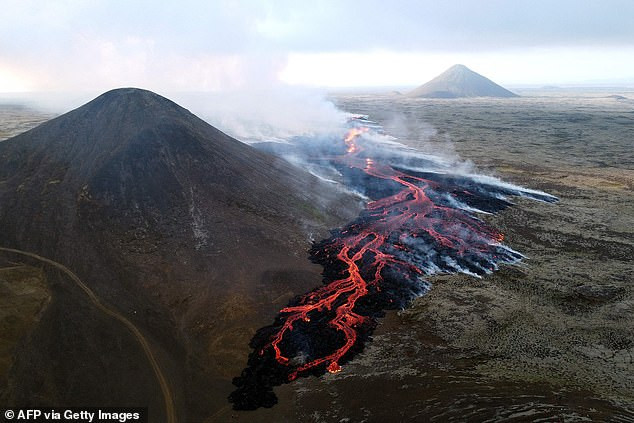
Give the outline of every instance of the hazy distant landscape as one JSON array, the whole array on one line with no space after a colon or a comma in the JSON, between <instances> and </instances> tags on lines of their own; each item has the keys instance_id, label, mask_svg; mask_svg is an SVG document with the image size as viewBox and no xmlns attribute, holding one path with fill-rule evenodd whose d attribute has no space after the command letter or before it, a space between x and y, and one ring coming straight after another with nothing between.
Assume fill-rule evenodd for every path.
<instances>
[{"instance_id":1,"label":"hazy distant landscape","mask_svg":"<svg viewBox=\"0 0 634 423\"><path fill-rule=\"evenodd\" d=\"M0 99L0 141L12 137L32 128L54 116L54 114L44 112L34 109L31 107L7 103L3 104Z\"/></svg>"}]
</instances>

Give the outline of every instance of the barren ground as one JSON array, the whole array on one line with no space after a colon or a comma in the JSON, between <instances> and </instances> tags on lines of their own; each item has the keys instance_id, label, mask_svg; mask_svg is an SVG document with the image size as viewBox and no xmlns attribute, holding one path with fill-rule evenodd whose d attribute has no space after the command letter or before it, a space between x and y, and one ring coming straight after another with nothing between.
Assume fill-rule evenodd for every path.
<instances>
[{"instance_id":1,"label":"barren ground","mask_svg":"<svg viewBox=\"0 0 634 423\"><path fill-rule=\"evenodd\" d=\"M506 244L528 256L520 266L506 268L481 280L457 274L435 278L431 292L400 313L392 313L382 321L369 348L340 373L319 379L309 378L280 388L280 408L257 412L262 421L280 414L289 421L339 422L483 420L506 421L633 421L634 414L634 100L619 100L607 96L612 92L527 92L519 99L428 100L352 95L335 97L336 104L347 111L364 114L384 125L387 133L420 150L472 160L481 171L530 188L544 190L562 199L554 206L516 198L516 205L487 220L504 231ZM246 414L236 416L242 421L251 421ZM634 99L633 93L618 93Z\"/></svg>"},{"instance_id":2,"label":"barren ground","mask_svg":"<svg viewBox=\"0 0 634 423\"><path fill-rule=\"evenodd\" d=\"M294 421L317 422L493 420L634 421L634 113L634 92L518 91L524 97L515 99L426 100L374 95L339 95L334 102L347 111L367 114L406 144L424 151L458 156L472 161L482 171L521 185L556 195L562 200L554 206L516 198L516 205L497 216L484 217L506 233L505 243L528 257L520 266L509 267L481 280L459 275L437 277L431 292L404 311L390 314L383 320L366 350L340 373L319 378L304 378L275 389L281 402L271 409L252 412L233 412L228 404L207 421ZM34 269L24 268L11 279L37 286L15 306L25 309L24 325L30 326L48 296ZM0 132L0 140L34 125L47 117L29 110L0 108L4 125ZM623 95L625 100L610 98L611 93ZM5 339L4 348L17 341Z\"/></svg>"}]
</instances>

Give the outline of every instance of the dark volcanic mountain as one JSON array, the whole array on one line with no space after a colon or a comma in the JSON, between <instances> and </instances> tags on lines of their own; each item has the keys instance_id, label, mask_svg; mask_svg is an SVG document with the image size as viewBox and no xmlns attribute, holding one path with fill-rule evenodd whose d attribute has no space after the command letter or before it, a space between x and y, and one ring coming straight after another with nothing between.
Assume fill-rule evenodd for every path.
<instances>
[{"instance_id":1,"label":"dark volcanic mountain","mask_svg":"<svg viewBox=\"0 0 634 423\"><path fill-rule=\"evenodd\" d=\"M458 64L453 66L432 80L407 93L409 97L440 98L484 97L517 97L517 95L495 83L487 78L469 69L465 65Z\"/></svg>"},{"instance_id":2,"label":"dark volcanic mountain","mask_svg":"<svg viewBox=\"0 0 634 423\"><path fill-rule=\"evenodd\" d=\"M147 338L173 390L179 421L198 421L225 405L233 376L242 368L252 334L295 294L320 284L320 268L306 259L310 233L325 234L325 230L351 218L358 211L357 204L324 188L317 179L278 159L236 141L169 100L148 91L130 88L110 91L83 106L0 144L0 245L45 256L71 268L102 302L132 321ZM3 404L74 405L149 405L151 421L163 421L164 404L156 378L141 348L126 327L93 306L84 293L59 271L44 267L53 298L33 331L21 341L0 398ZM347 215L341 202L352 204Z\"/></svg>"}]
</instances>

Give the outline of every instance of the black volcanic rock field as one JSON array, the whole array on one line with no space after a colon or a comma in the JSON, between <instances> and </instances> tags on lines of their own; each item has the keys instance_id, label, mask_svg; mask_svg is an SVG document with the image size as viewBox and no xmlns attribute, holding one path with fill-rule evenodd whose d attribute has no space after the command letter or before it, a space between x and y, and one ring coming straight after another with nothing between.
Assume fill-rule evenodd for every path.
<instances>
[{"instance_id":1,"label":"black volcanic rock field","mask_svg":"<svg viewBox=\"0 0 634 423\"><path fill-rule=\"evenodd\" d=\"M433 289L403 312L389 313L374 332L372 344L340 374L300 380L295 387L283 386L277 391L280 401L294 404L276 416L292 421L444 421L596 421L625 422L634 420L634 243L634 171L632 103L606 98L606 90L568 90L555 91L525 90L518 99L413 99L390 95L338 95L333 100L343 110L365 114L384 125L386 132L420 151L435 154L456 154L474 161L484 173L497 175L508 181L555 195L561 200L555 207L516 198L515 205L495 216L485 216L485 220L504 233L506 242L528 257L521 265L504 268L480 280L464 275L445 275L432 278ZM273 414L263 411L249 421L268 422ZM615 91L631 98L631 90Z\"/></svg>"}]
</instances>

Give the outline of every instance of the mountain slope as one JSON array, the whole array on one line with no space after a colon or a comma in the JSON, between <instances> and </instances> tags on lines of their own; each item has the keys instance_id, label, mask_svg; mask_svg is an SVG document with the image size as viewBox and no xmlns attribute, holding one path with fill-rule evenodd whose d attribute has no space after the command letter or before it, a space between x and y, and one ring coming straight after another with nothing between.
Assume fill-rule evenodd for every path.
<instances>
[{"instance_id":1,"label":"mountain slope","mask_svg":"<svg viewBox=\"0 0 634 423\"><path fill-rule=\"evenodd\" d=\"M177 396L177 411L184 420L200 419L225 404L231 378L241 369L252 331L270 319L292 295L320 283L319 268L306 260L309 233L322 232L357 213L353 201L324 187L319 181L285 162L254 149L227 136L169 100L148 91L128 88L110 91L83 106L0 144L0 245L29 251L64 264L79 276L101 300L128 317L148 336ZM10 372L9 384L0 397L7 403L25 403L36 397L52 405L121 403L150 405L150 414L161 420L161 395L143 354L126 329L96 312L84 296L57 272L46 269L54 297L40 323L21 348Z\"/></svg>"},{"instance_id":2,"label":"mountain slope","mask_svg":"<svg viewBox=\"0 0 634 423\"><path fill-rule=\"evenodd\" d=\"M407 96L413 97L436 98L484 97L517 97L517 95L495 83L487 78L469 69L463 65L458 64L453 66L432 80L407 93Z\"/></svg>"}]
</instances>

